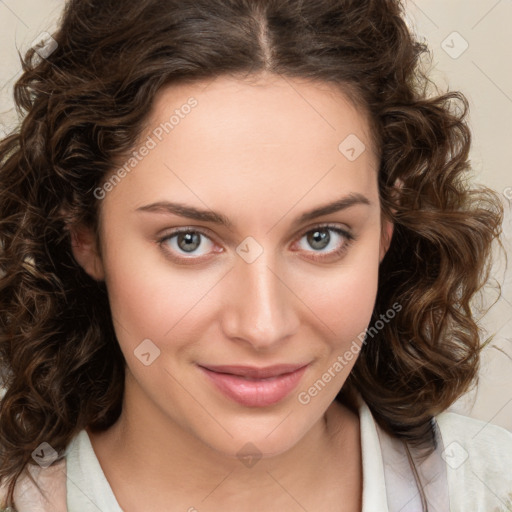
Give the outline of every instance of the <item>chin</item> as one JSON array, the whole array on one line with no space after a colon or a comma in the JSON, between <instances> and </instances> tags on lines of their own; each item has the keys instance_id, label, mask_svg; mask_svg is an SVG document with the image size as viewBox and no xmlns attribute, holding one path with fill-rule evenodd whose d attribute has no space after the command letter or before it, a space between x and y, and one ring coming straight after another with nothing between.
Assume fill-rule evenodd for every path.
<instances>
[{"instance_id":1,"label":"chin","mask_svg":"<svg viewBox=\"0 0 512 512\"><path fill-rule=\"evenodd\" d=\"M227 428L227 430L233 434L233 437L226 435L221 439L207 439L203 438L203 442L210 446L213 450L229 458L235 458L240 459L245 456L255 456L259 459L267 459L278 456L292 449L302 438L301 432L291 432L288 424L278 433L280 421L276 421L272 428L255 428L254 421L252 424L253 429L249 426L244 429L240 428L234 429ZM245 435L236 435L243 431ZM251 430L255 432L251 436Z\"/></svg>"}]
</instances>

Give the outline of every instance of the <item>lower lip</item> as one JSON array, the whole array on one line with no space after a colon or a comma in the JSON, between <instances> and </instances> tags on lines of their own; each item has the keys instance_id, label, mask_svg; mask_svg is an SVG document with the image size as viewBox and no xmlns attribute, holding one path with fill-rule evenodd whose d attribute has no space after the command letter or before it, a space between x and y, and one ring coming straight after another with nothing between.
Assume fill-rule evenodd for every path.
<instances>
[{"instance_id":1,"label":"lower lip","mask_svg":"<svg viewBox=\"0 0 512 512\"><path fill-rule=\"evenodd\" d=\"M299 382L306 370L307 365L295 371L270 379L248 380L238 376L230 374L214 372L203 367L199 367L203 372L224 395L242 405L249 407L260 407L269 406L277 403L289 395Z\"/></svg>"}]
</instances>

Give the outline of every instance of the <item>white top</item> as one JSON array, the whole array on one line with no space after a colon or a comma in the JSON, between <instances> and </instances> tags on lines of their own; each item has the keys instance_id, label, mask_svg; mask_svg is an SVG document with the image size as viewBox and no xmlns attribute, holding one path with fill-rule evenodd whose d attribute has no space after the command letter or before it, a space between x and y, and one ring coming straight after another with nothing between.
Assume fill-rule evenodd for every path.
<instances>
[{"instance_id":1,"label":"white top","mask_svg":"<svg viewBox=\"0 0 512 512\"><path fill-rule=\"evenodd\" d=\"M444 412L436 417L441 436L437 449L429 458L417 466L431 512L512 512L512 433L501 427L452 412ZM86 431L82 430L68 445L65 458L46 469L37 468L31 471L42 488L47 490L47 502L38 490L25 479L19 483L15 497L18 512L123 512L101 468ZM418 512L422 510L420 498L402 443L384 432L376 423L367 404L358 396L358 408L360 423L363 473L363 501L362 512Z\"/></svg>"}]
</instances>

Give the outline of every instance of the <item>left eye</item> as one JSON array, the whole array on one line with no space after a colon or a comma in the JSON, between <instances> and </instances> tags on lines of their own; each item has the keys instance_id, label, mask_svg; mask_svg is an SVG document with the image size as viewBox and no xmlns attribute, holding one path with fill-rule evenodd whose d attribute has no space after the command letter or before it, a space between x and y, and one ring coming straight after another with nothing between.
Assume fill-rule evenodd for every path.
<instances>
[{"instance_id":1,"label":"left eye","mask_svg":"<svg viewBox=\"0 0 512 512\"><path fill-rule=\"evenodd\" d=\"M301 240L305 238L309 246L313 248L315 253L327 248L330 246L332 248L323 252L327 254L338 253L346 248L348 244L353 238L351 234L342 229L330 226L320 226L305 233L301 238ZM336 242L336 238L341 239L341 241ZM335 233L334 238L331 233Z\"/></svg>"},{"instance_id":2,"label":"left eye","mask_svg":"<svg viewBox=\"0 0 512 512\"><path fill-rule=\"evenodd\" d=\"M309 259L321 262L329 259L332 261L338 260L343 257L348 250L352 243L357 238L351 233L335 226L326 225L318 226L305 232L299 240L299 245L301 240L305 238L308 246L313 247L314 251L305 251L310 253ZM334 242L330 233L335 233ZM331 250L323 251L323 249L331 247ZM341 241L336 242L336 239L341 239Z\"/></svg>"}]
</instances>

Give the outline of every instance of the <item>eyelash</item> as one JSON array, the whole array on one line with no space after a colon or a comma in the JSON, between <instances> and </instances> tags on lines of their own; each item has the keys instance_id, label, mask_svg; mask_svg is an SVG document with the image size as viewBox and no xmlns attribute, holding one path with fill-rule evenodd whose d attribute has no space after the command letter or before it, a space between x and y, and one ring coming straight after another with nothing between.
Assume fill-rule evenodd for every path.
<instances>
[{"instance_id":1,"label":"eyelash","mask_svg":"<svg viewBox=\"0 0 512 512\"><path fill-rule=\"evenodd\" d=\"M300 241L304 236L317 230L326 230L333 231L344 239L342 246L328 253L314 254L309 258L315 261L324 261L329 258L340 257L348 251L348 250L357 239L355 235L347 230L339 228L338 226L330 224L321 224L309 229L301 234L297 240ZM191 264L195 263L204 258L198 257L176 257L169 249L164 247L167 241L182 233L193 233L200 234L209 239L211 239L209 235L200 228L184 227L176 229L157 240L158 244L166 255L172 259L181 263L188 260Z\"/></svg>"}]
</instances>

